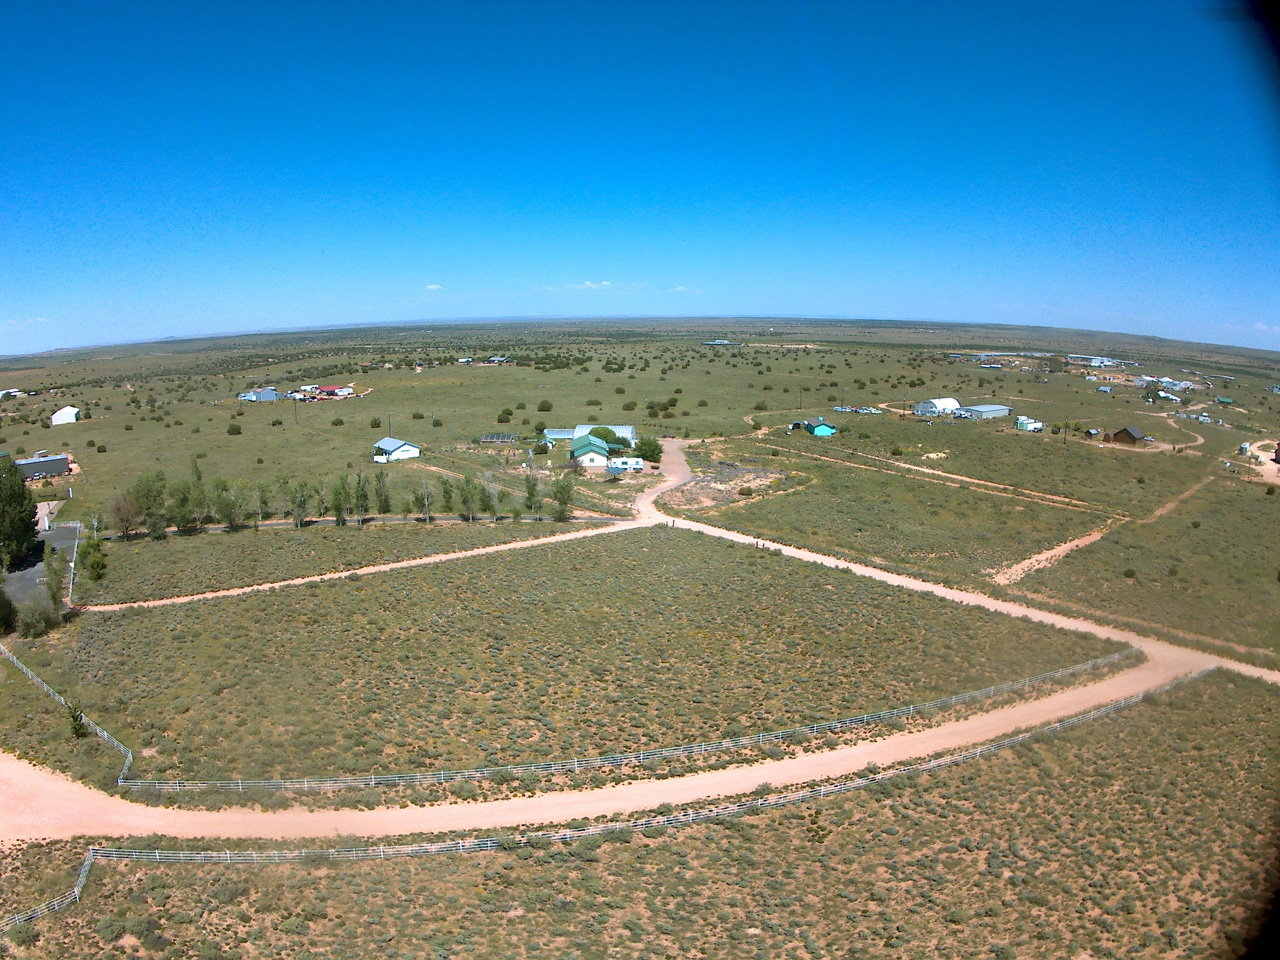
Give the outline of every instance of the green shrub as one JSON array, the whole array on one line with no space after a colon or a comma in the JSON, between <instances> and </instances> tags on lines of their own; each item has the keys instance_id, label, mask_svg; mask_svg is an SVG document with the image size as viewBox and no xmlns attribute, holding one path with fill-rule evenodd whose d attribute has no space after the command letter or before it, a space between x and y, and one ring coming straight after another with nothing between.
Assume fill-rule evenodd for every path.
<instances>
[{"instance_id":1,"label":"green shrub","mask_svg":"<svg viewBox=\"0 0 1280 960\"><path fill-rule=\"evenodd\" d=\"M1126 568L1123 572L1123 576L1128 579L1132 579L1136 577L1136 572L1134 568Z\"/></svg>"},{"instance_id":2,"label":"green shrub","mask_svg":"<svg viewBox=\"0 0 1280 960\"><path fill-rule=\"evenodd\" d=\"M337 427L344 426L344 420L340 417L336 417L331 420L331 426Z\"/></svg>"},{"instance_id":3,"label":"green shrub","mask_svg":"<svg viewBox=\"0 0 1280 960\"><path fill-rule=\"evenodd\" d=\"M463 780L450 785L449 792L459 799L470 800L479 797L479 789L475 782L468 780Z\"/></svg>"},{"instance_id":4,"label":"green shrub","mask_svg":"<svg viewBox=\"0 0 1280 960\"><path fill-rule=\"evenodd\" d=\"M107 916L100 919L96 925L96 933L101 940L106 943L112 943L119 939L125 932L125 924L114 916Z\"/></svg>"},{"instance_id":5,"label":"green shrub","mask_svg":"<svg viewBox=\"0 0 1280 960\"><path fill-rule=\"evenodd\" d=\"M34 945L40 938L39 933L35 927L27 923L20 923L8 929L6 936L16 946L24 948Z\"/></svg>"},{"instance_id":6,"label":"green shrub","mask_svg":"<svg viewBox=\"0 0 1280 960\"><path fill-rule=\"evenodd\" d=\"M227 428L227 432L229 435L236 436L242 434L242 429L240 425L236 423L230 423Z\"/></svg>"},{"instance_id":7,"label":"green shrub","mask_svg":"<svg viewBox=\"0 0 1280 960\"><path fill-rule=\"evenodd\" d=\"M40 637L61 624L61 615L45 596L40 596L30 602L19 606L17 621L17 630L20 636L30 639Z\"/></svg>"},{"instance_id":8,"label":"green shrub","mask_svg":"<svg viewBox=\"0 0 1280 960\"><path fill-rule=\"evenodd\" d=\"M553 409L553 405L551 401L543 398L538 404L537 409L538 412L548 412Z\"/></svg>"},{"instance_id":9,"label":"green shrub","mask_svg":"<svg viewBox=\"0 0 1280 960\"><path fill-rule=\"evenodd\" d=\"M0 588L0 635L6 634L13 630L16 624L17 618L17 611L9 597Z\"/></svg>"},{"instance_id":10,"label":"green shrub","mask_svg":"<svg viewBox=\"0 0 1280 960\"><path fill-rule=\"evenodd\" d=\"M370 429L380 429L382 425L381 417L374 417L370 418Z\"/></svg>"},{"instance_id":11,"label":"green shrub","mask_svg":"<svg viewBox=\"0 0 1280 960\"><path fill-rule=\"evenodd\" d=\"M155 931L157 927L157 922L152 916L140 916L128 919L124 924L125 932L141 941Z\"/></svg>"},{"instance_id":12,"label":"green shrub","mask_svg":"<svg viewBox=\"0 0 1280 960\"><path fill-rule=\"evenodd\" d=\"M416 411L411 414L411 419L416 420L420 420L425 419L425 415L421 412Z\"/></svg>"}]
</instances>

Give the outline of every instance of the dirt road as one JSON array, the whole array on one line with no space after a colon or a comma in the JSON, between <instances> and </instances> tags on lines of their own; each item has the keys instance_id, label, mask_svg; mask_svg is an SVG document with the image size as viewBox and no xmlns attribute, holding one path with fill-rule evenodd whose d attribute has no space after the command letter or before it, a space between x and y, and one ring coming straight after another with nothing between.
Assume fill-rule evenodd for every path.
<instances>
[{"instance_id":1,"label":"dirt road","mask_svg":"<svg viewBox=\"0 0 1280 960\"><path fill-rule=\"evenodd\" d=\"M1107 525L1082 536L1058 545L1012 565L996 573L991 579L997 584L1006 586L1017 582L1032 572L1053 566L1063 557L1076 550L1096 542L1110 531L1111 526Z\"/></svg>"},{"instance_id":2,"label":"dirt road","mask_svg":"<svg viewBox=\"0 0 1280 960\"><path fill-rule=\"evenodd\" d=\"M992 578L995 583L1007 586L1016 583L1031 573L1051 567L1067 554L1096 542L1112 530L1115 526L1111 523L1104 527L1056 546L1012 565L996 573ZM1206 486L1214 478L1210 474L1181 494L1157 508L1147 517L1137 520L1137 524L1148 524L1166 515Z\"/></svg>"},{"instance_id":3,"label":"dirt road","mask_svg":"<svg viewBox=\"0 0 1280 960\"><path fill-rule=\"evenodd\" d=\"M664 803L683 804L748 793L765 783L778 787L849 775L873 763L883 766L982 743L1020 729L1042 725L1135 694L1202 668L1213 658L1188 649L1161 645L1145 664L1095 683L917 732L904 733L843 748L663 780L641 780L594 790L566 791L496 801L382 809L312 811L296 808L275 812L241 809L195 811L150 807L109 796L63 776L0 753L0 842L93 835L118 837L158 834L182 838L320 838L337 834L376 837L461 830L491 830L650 810Z\"/></svg>"},{"instance_id":4,"label":"dirt road","mask_svg":"<svg viewBox=\"0 0 1280 960\"><path fill-rule=\"evenodd\" d=\"M852 774L872 762L882 766L984 742L1019 729L1038 726L1132 695L1206 667L1218 666L1280 684L1280 671L1264 670L1114 628L904 576L686 520L664 517L653 504L658 495L690 479L682 441L665 442L664 481L637 498L635 527L664 523L745 544L775 549L798 560L846 570L897 586L1067 629L1079 630L1142 647L1148 662L1095 683L930 728L839 749L664 780L642 780L595 790L570 791L497 801L355 811L309 811L298 807L273 813L254 810L188 811L144 806L113 797L40 767L0 753L0 842L93 835L126 836L154 833L184 838L316 838L339 833L369 837L470 829L495 829L625 813L746 793L765 783L781 786ZM596 534L583 530L560 539Z\"/></svg>"}]
</instances>

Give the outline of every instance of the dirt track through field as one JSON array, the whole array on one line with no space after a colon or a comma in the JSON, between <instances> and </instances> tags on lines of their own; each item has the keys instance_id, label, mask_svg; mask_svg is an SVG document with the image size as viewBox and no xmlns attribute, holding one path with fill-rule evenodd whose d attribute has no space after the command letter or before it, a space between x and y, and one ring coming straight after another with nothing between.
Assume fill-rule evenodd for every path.
<instances>
[{"instance_id":1,"label":"dirt track through field","mask_svg":"<svg viewBox=\"0 0 1280 960\"><path fill-rule=\"evenodd\" d=\"M1170 680L1214 665L1280 684L1280 671L1265 670L1110 627L908 577L692 521L665 517L654 505L658 495L690 479L680 442L667 442L666 481L637 498L635 528L663 523L760 548L767 548L802 561L850 571L881 582L1061 628L1079 630L1143 648L1148 662L1097 682L923 730L791 758L661 780L641 780L599 789L568 791L495 801L367 810L310 811L299 807L276 812L242 809L194 811L149 807L113 797L54 772L0 753L0 843L87 835L123 837L155 833L184 838L317 838L341 833L369 837L461 830L487 830L619 814L746 793L765 783L782 786L847 775L874 763L884 766L944 751L960 749L1025 728L1036 727L1153 688Z\"/></svg>"},{"instance_id":2,"label":"dirt track through field","mask_svg":"<svg viewBox=\"0 0 1280 960\"><path fill-rule=\"evenodd\" d=\"M996 584L1007 586L1017 582L1032 572L1049 568L1069 553L1098 541L1112 528L1108 525L1077 538L1058 545L1012 565L996 573L992 578Z\"/></svg>"},{"instance_id":3,"label":"dirt track through field","mask_svg":"<svg viewBox=\"0 0 1280 960\"><path fill-rule=\"evenodd\" d=\"M1109 524L1104 527L1056 546L1012 565L996 573L991 579L997 584L1007 586L1016 583L1031 573L1049 568L1069 553L1098 541L1118 525ZM1166 515L1204 488L1214 478L1210 474L1181 494L1157 508L1147 517L1137 520L1137 524L1148 524Z\"/></svg>"},{"instance_id":4,"label":"dirt track through field","mask_svg":"<svg viewBox=\"0 0 1280 960\"><path fill-rule=\"evenodd\" d=\"M879 472L907 479L934 483L957 489L966 489L975 493L1004 497L1054 507L1088 513L1105 514L1103 509L1057 496L977 479L898 461L888 460L852 451L854 455L889 464L900 469L857 463L848 460L771 444L760 443L765 447L803 458L828 462L849 468Z\"/></svg>"}]
</instances>

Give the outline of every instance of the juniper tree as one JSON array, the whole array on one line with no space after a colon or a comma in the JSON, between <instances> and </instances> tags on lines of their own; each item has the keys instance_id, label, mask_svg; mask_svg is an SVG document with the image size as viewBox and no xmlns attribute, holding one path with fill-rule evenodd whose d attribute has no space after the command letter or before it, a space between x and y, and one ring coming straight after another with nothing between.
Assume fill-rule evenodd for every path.
<instances>
[{"instance_id":1,"label":"juniper tree","mask_svg":"<svg viewBox=\"0 0 1280 960\"><path fill-rule=\"evenodd\" d=\"M36 525L36 508L33 496L24 483L21 470L9 456L0 459L0 561L0 573L13 568L28 557L36 548L38 537Z\"/></svg>"}]
</instances>

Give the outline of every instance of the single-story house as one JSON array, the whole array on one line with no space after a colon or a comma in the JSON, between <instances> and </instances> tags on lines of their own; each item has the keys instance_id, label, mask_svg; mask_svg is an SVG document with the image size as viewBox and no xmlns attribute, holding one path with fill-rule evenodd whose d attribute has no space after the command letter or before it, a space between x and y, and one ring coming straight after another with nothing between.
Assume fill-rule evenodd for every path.
<instances>
[{"instance_id":1,"label":"single-story house","mask_svg":"<svg viewBox=\"0 0 1280 960\"><path fill-rule=\"evenodd\" d=\"M73 406L65 406L54 412L50 418L50 425L55 426L69 424L77 422L80 418L81 409Z\"/></svg>"},{"instance_id":2,"label":"single-story house","mask_svg":"<svg viewBox=\"0 0 1280 960\"><path fill-rule=\"evenodd\" d=\"M958 413L962 413L972 418L979 419L987 419L1011 415L1011 410L1009 406L997 404L980 404L976 405L959 407Z\"/></svg>"},{"instance_id":3,"label":"single-story house","mask_svg":"<svg viewBox=\"0 0 1280 960\"><path fill-rule=\"evenodd\" d=\"M1111 433L1105 433L1103 436L1103 442L1116 442L1134 446L1145 438L1145 432L1142 428L1132 427L1125 427Z\"/></svg>"},{"instance_id":4,"label":"single-story house","mask_svg":"<svg viewBox=\"0 0 1280 960\"><path fill-rule=\"evenodd\" d=\"M1113 392L1113 387L1108 385L1106 386L1101 386L1097 388L1097 392L1101 393L1105 393L1109 394Z\"/></svg>"},{"instance_id":5,"label":"single-story house","mask_svg":"<svg viewBox=\"0 0 1280 960\"><path fill-rule=\"evenodd\" d=\"M791 430L803 428L807 432L818 437L829 437L838 433L838 428L827 422L822 416L796 421L791 424Z\"/></svg>"},{"instance_id":6,"label":"single-story house","mask_svg":"<svg viewBox=\"0 0 1280 960\"><path fill-rule=\"evenodd\" d=\"M64 475L70 472L69 456L65 454L56 455L39 455L29 458L16 460L15 463L21 471L24 480L60 476Z\"/></svg>"},{"instance_id":7,"label":"single-story house","mask_svg":"<svg viewBox=\"0 0 1280 960\"><path fill-rule=\"evenodd\" d=\"M1226 405L1232 405L1234 401L1230 398L1221 396L1215 396L1215 402L1219 404Z\"/></svg>"},{"instance_id":8,"label":"single-story house","mask_svg":"<svg viewBox=\"0 0 1280 960\"><path fill-rule=\"evenodd\" d=\"M459 357L456 362L459 364L473 364L473 357Z\"/></svg>"},{"instance_id":9,"label":"single-story house","mask_svg":"<svg viewBox=\"0 0 1280 960\"><path fill-rule=\"evenodd\" d=\"M494 356L490 356L487 361L490 364L504 364L509 362L509 358L506 356L500 356L496 355Z\"/></svg>"},{"instance_id":10,"label":"single-story house","mask_svg":"<svg viewBox=\"0 0 1280 960\"><path fill-rule=\"evenodd\" d=\"M273 387L266 387L247 391L238 395L237 399L240 401L251 402L273 402L277 400L279 396L277 390Z\"/></svg>"},{"instance_id":11,"label":"single-story house","mask_svg":"<svg viewBox=\"0 0 1280 960\"><path fill-rule=\"evenodd\" d=\"M600 438L592 435L585 435L576 438L570 442L570 458L587 468L604 468L608 466L609 458L609 449L607 443Z\"/></svg>"},{"instance_id":12,"label":"single-story house","mask_svg":"<svg viewBox=\"0 0 1280 960\"><path fill-rule=\"evenodd\" d=\"M914 410L915 415L928 417L949 415L955 413L961 406L957 399L949 397L942 397L922 401L915 405Z\"/></svg>"},{"instance_id":13,"label":"single-story house","mask_svg":"<svg viewBox=\"0 0 1280 960\"><path fill-rule=\"evenodd\" d=\"M420 447L411 443L391 437L384 437L374 445L373 460L378 463L384 463L406 459L416 458L420 456Z\"/></svg>"},{"instance_id":14,"label":"single-story house","mask_svg":"<svg viewBox=\"0 0 1280 960\"><path fill-rule=\"evenodd\" d=\"M637 457L613 457L608 460L608 468L614 468L626 471L638 472L642 472L644 468L644 459Z\"/></svg>"},{"instance_id":15,"label":"single-story house","mask_svg":"<svg viewBox=\"0 0 1280 960\"><path fill-rule=\"evenodd\" d=\"M602 426L613 431L619 438L624 440L633 448L638 440L635 426L628 425L592 424L588 423L575 426L571 439L575 439L590 434L591 430Z\"/></svg>"}]
</instances>

